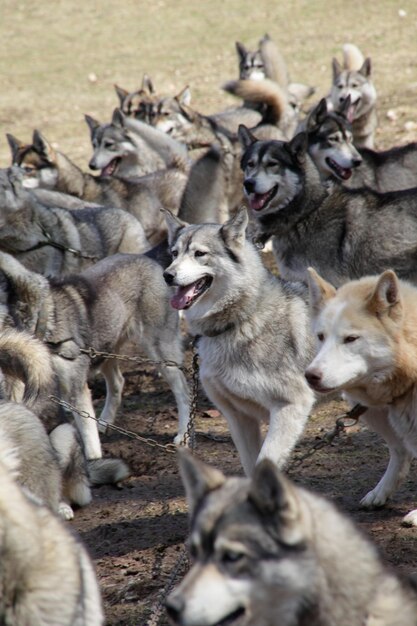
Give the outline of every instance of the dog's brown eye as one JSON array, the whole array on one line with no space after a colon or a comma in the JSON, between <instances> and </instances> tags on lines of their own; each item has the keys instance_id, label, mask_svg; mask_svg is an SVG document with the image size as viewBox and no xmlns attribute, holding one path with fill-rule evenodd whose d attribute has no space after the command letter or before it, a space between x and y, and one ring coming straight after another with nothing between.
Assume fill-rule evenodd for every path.
<instances>
[{"instance_id":1,"label":"dog's brown eye","mask_svg":"<svg viewBox=\"0 0 417 626\"><path fill-rule=\"evenodd\" d=\"M252 168L255 166L255 162L252 160L251 160L247 162L247 167Z\"/></svg>"},{"instance_id":2,"label":"dog's brown eye","mask_svg":"<svg viewBox=\"0 0 417 626\"><path fill-rule=\"evenodd\" d=\"M346 336L344 339L344 343L346 344L348 343L352 343L356 341L359 337L358 336L350 335L351 336Z\"/></svg>"},{"instance_id":3,"label":"dog's brown eye","mask_svg":"<svg viewBox=\"0 0 417 626\"><path fill-rule=\"evenodd\" d=\"M174 259L175 258L178 256L178 251L176 250L171 250L171 255Z\"/></svg>"},{"instance_id":4,"label":"dog's brown eye","mask_svg":"<svg viewBox=\"0 0 417 626\"><path fill-rule=\"evenodd\" d=\"M195 252L195 257L202 257L206 255L207 253L203 251L197 250Z\"/></svg>"},{"instance_id":5,"label":"dog's brown eye","mask_svg":"<svg viewBox=\"0 0 417 626\"><path fill-rule=\"evenodd\" d=\"M324 341L324 334L322 333L318 333L317 335L317 339L321 342Z\"/></svg>"}]
</instances>

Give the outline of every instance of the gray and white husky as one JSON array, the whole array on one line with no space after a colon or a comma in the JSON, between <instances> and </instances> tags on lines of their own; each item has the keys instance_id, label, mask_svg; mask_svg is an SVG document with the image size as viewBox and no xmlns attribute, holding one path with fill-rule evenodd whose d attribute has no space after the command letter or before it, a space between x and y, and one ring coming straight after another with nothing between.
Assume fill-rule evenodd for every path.
<instances>
[{"instance_id":1,"label":"gray and white husky","mask_svg":"<svg viewBox=\"0 0 417 626\"><path fill-rule=\"evenodd\" d=\"M171 387L178 404L180 424L177 442L181 442L187 428L189 413L189 394L186 379L180 367L183 354L178 315L170 306L169 301L171 293L164 281L160 264L142 255L115 255L102 260L83 272L66 277L49 279L28 270L9 254L0 253L0 271L6 284L2 296L7 311L8 323L27 331L46 343L49 348L57 395L94 417L94 409L87 381L90 369L100 370L106 381L106 402L100 418L102 429L113 423L121 400L124 381L117 359L89 356L86 350L90 347L99 352L120 353L128 341L134 341L152 360L169 362L161 366L161 372ZM75 419L83 440L87 460L102 458L102 454L97 425L94 420L83 418L76 414Z\"/></svg>"},{"instance_id":2,"label":"gray and white husky","mask_svg":"<svg viewBox=\"0 0 417 626\"><path fill-rule=\"evenodd\" d=\"M371 78L371 61L369 57L364 60L361 66L357 67L360 51L356 49L354 63L350 58L354 55L344 54L343 66L334 58L332 62L332 69L333 73L331 90L329 100L337 112L342 107L349 96L351 104L351 116L353 129L354 143L357 148L374 148L374 135L377 125L376 106L377 94ZM351 45L352 51L357 47Z\"/></svg>"},{"instance_id":3,"label":"gray and white husky","mask_svg":"<svg viewBox=\"0 0 417 626\"><path fill-rule=\"evenodd\" d=\"M173 261L164 274L166 282L177 287L171 303L176 309L183 310L192 334L200 336L198 342L201 381L208 396L226 418L245 472L250 476L258 459L267 457L283 467L302 432L314 400L314 396L303 377L303 368L313 351L313 344L310 336L306 286L300 283L289 283L275 277L263 266L258 251L245 237L248 218L246 210L242 209L225 224L190 225L167 213L170 247ZM261 422L269 423L267 436L262 441Z\"/></svg>"},{"instance_id":4,"label":"gray and white husky","mask_svg":"<svg viewBox=\"0 0 417 626\"><path fill-rule=\"evenodd\" d=\"M368 188L348 189L338 184L326 187L322 184L319 173L308 153L308 138L306 133L299 133L290 142L274 141L257 141L247 128L241 127L239 135L245 149L241 164L244 174L244 188L248 203L259 230L259 238L265 241L272 237L274 253L281 275L287 279L306 280L307 266L312 266L327 280L337 286L350 279L381 272L389 268L394 269L401 278L417 282L417 252L415 244L417 233L417 188L387 193L379 193Z\"/></svg>"},{"instance_id":5,"label":"gray and white husky","mask_svg":"<svg viewBox=\"0 0 417 626\"><path fill-rule=\"evenodd\" d=\"M402 580L384 566L375 548L358 530L350 520L325 499L291 483L267 459L258 464L252 480L234 477L227 478L218 470L202 463L184 452L179 461L187 498L191 523L189 543L193 564L185 578L168 597L166 604L171 623L183 626L327 626L417 626L417 596L411 585Z\"/></svg>"}]
</instances>

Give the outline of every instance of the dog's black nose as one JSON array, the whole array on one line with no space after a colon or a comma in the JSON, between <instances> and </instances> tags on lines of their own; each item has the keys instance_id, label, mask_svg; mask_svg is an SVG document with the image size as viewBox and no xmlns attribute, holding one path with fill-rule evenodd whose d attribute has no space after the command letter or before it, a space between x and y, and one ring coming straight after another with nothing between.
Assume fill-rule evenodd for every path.
<instances>
[{"instance_id":1,"label":"dog's black nose","mask_svg":"<svg viewBox=\"0 0 417 626\"><path fill-rule=\"evenodd\" d=\"M167 613L172 622L176 624L181 624L181 615L185 605L184 598L180 595L172 594L165 600L165 605Z\"/></svg>"},{"instance_id":2,"label":"dog's black nose","mask_svg":"<svg viewBox=\"0 0 417 626\"><path fill-rule=\"evenodd\" d=\"M305 377L308 383L312 388L316 388L317 386L320 382L322 378L322 376L319 372L311 370L312 371L306 370L305 375Z\"/></svg>"},{"instance_id":3,"label":"dog's black nose","mask_svg":"<svg viewBox=\"0 0 417 626\"><path fill-rule=\"evenodd\" d=\"M362 161L362 159L360 158L357 158L353 159L353 167L357 167L361 165Z\"/></svg>"},{"instance_id":4,"label":"dog's black nose","mask_svg":"<svg viewBox=\"0 0 417 626\"><path fill-rule=\"evenodd\" d=\"M166 283L171 286L174 282L174 275L167 271L164 271L163 276Z\"/></svg>"},{"instance_id":5,"label":"dog's black nose","mask_svg":"<svg viewBox=\"0 0 417 626\"><path fill-rule=\"evenodd\" d=\"M253 179L247 178L249 179L245 179L244 183L244 187L247 193L254 193L255 191L256 181Z\"/></svg>"},{"instance_id":6,"label":"dog's black nose","mask_svg":"<svg viewBox=\"0 0 417 626\"><path fill-rule=\"evenodd\" d=\"M90 169L95 170L97 170L98 169L95 162L93 158L92 158L89 163L88 165Z\"/></svg>"}]
</instances>

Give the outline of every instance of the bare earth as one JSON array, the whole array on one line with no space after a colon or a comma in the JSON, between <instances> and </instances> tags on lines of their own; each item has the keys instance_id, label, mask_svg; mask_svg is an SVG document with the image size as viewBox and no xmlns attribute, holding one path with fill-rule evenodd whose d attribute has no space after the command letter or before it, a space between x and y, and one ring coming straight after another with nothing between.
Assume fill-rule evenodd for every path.
<instances>
[{"instance_id":1,"label":"bare earth","mask_svg":"<svg viewBox=\"0 0 417 626\"><path fill-rule=\"evenodd\" d=\"M138 88L144 71L150 74L159 93L175 94L189 83L195 108L208 114L234 104L234 100L221 92L219 85L238 74L233 42L240 40L252 48L266 31L281 46L293 80L317 86L317 98L325 95L330 85L331 56L340 56L342 43L354 42L373 60L374 80L379 96L378 148L417 140L417 5L413 0L368 2L276 0L213 0L203 3L180 0L149 0L99 3L64 0L54 1L1 0L1 81L0 122L2 130L28 141L34 128L39 128L47 138L85 169L92 153L83 116L85 112L105 122L118 102L112 84L129 89ZM120 490L106 487L95 490L93 504L77 512L74 524L95 560L103 594L108 625L145 625L179 561L187 531L186 509L174 454L118 433L103 437L105 452L123 457L131 466L132 476ZM325 447L292 471L292 478L328 496L355 518L360 527L377 542L385 560L404 573L416 571L417 530L400 527L401 517L416 505L416 480L413 472L386 509L369 512L359 510L358 501L378 480L387 464L387 449L375 435L357 425L332 445ZM139 364L128 378L119 425L144 437L151 437L162 444L171 442L176 430L176 413L172 394L153 368ZM231 474L241 469L224 421L199 393L196 454ZM318 438L333 428L335 416L345 410L342 402L332 402L317 409L294 456L302 455ZM0 144L1 167L9 166L10 156L5 138ZM103 387L95 384L95 396L98 409L103 404Z\"/></svg>"}]
</instances>

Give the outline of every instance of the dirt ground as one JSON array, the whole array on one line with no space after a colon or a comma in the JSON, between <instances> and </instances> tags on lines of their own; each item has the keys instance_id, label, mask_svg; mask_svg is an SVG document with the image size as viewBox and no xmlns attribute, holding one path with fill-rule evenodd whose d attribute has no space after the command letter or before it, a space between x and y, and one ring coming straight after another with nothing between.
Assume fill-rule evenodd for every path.
<instances>
[{"instance_id":1,"label":"dirt ground","mask_svg":"<svg viewBox=\"0 0 417 626\"><path fill-rule=\"evenodd\" d=\"M378 148L387 147L417 139L417 7L415 0L370 2L335 0L331 4L325 0L257 0L212 0L203 4L184 0L130 0L101 3L66 0L29 2L25 0L2 0L0 71L2 86L0 101L0 128L26 141L36 127L55 145L85 169L92 152L83 116L86 112L104 122L117 104L113 83L131 90L139 86L143 72L149 72L161 94L175 94L189 83L195 108L207 114L234 104L234 100L220 91L220 84L238 75L234 42L239 39L252 48L266 31L281 46L293 80L317 86L317 98L325 95L330 85L331 56L340 56L342 43L352 41L372 57L379 110ZM125 458L133 473L120 489L105 487L95 489L93 504L77 512L73 524L95 560L109 626L146 625L176 567L181 576L187 564L179 562L187 532L187 513L174 454L117 433L102 437L105 453ZM308 458L290 474L295 480L324 494L341 506L378 545L385 560L404 574L417 570L417 530L401 527L401 517L417 503L414 471L387 508L377 511L362 511L357 503L376 483L387 464L387 447L373 434L357 425L335 442ZM171 442L176 431L176 410L171 392L153 368L138 364L128 376L118 425L162 445ZM200 392L198 400L196 454L230 474L242 471L224 421ZM343 402L332 402L315 411L294 456L302 455L322 435L333 428L335 416L344 411ZM1 168L11 161L5 139L0 142ZM103 405L102 384L94 386L97 409Z\"/></svg>"},{"instance_id":2,"label":"dirt ground","mask_svg":"<svg viewBox=\"0 0 417 626\"><path fill-rule=\"evenodd\" d=\"M95 561L103 595L108 625L138 626L147 623L176 571L180 580L188 564L180 560L188 525L183 491L174 454L162 449L156 449L137 440L118 433L102 437L105 453L123 457L132 468L132 476L124 484L122 489L103 487L95 490L93 502L89 507L78 511L73 524L89 548ZM413 471L387 508L375 511L360 510L359 500L377 483L385 468L388 456L386 446L377 436L359 425L351 428L329 446L324 447L290 471L290 476L297 482L329 497L354 518L363 531L377 543L385 560L403 573L417 572L417 531L400 525L401 519L415 504L416 480ZM161 444L170 443L176 431L176 417L170 390L152 368L140 366L129 375L123 403L123 410L117 425L142 437L149 438ZM241 473L239 461L223 418L214 410L200 390L196 423L196 454L202 459L220 468L228 474ZM346 407L342 401L333 401L322 405L312 415L305 433L294 454L294 459L298 459L335 426L335 417L345 411ZM97 406L102 406L103 400L96 388ZM168 624L163 613L159 624Z\"/></svg>"}]
</instances>

